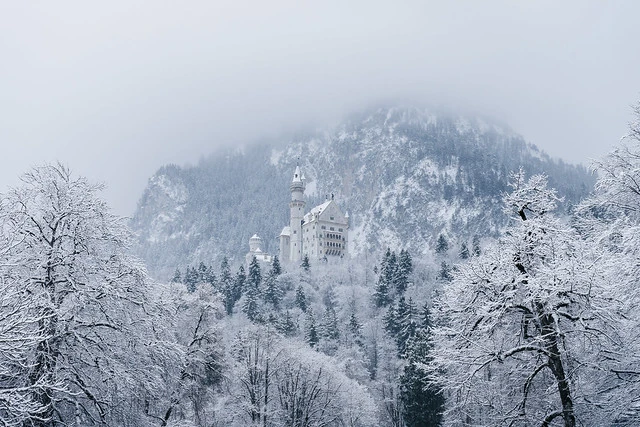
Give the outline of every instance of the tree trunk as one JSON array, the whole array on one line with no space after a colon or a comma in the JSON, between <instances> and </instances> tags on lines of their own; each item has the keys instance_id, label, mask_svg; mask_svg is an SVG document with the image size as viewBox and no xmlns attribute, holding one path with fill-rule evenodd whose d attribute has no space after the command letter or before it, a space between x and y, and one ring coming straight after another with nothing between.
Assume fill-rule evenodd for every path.
<instances>
[{"instance_id":1,"label":"tree trunk","mask_svg":"<svg viewBox=\"0 0 640 427\"><path fill-rule=\"evenodd\" d=\"M545 347L549 354L548 359L548 363L551 370L556 379L560 398L562 406L562 416L565 427L575 427L576 424L570 386L565 371L558 345L558 335L554 326L554 320L550 314L541 315L542 336L545 341ZM542 312L542 307L538 303L538 309Z\"/></svg>"}]
</instances>

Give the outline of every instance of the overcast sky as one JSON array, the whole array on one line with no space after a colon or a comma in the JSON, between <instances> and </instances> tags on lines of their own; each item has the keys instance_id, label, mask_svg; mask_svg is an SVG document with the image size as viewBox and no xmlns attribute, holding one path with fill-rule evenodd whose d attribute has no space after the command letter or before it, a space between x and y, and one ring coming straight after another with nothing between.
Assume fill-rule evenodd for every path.
<instances>
[{"instance_id":1,"label":"overcast sky","mask_svg":"<svg viewBox=\"0 0 640 427\"><path fill-rule=\"evenodd\" d=\"M105 196L118 214L131 215L148 178L162 163L192 163L221 145L230 145L296 128L304 123L327 123L346 113L383 99L407 99L479 112L502 120L553 156L585 164L609 151L624 133L632 117L630 105L640 99L640 1L327 1L104 1L4 1L0 2L0 192L17 183L17 177L32 165L61 160L77 172L108 185Z\"/></svg>"}]
</instances>

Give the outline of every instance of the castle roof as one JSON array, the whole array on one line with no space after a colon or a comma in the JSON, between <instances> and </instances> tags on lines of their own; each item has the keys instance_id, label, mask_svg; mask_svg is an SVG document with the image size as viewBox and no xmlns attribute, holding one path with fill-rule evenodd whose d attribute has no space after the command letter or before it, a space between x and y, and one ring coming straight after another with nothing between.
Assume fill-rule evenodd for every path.
<instances>
[{"instance_id":1,"label":"castle roof","mask_svg":"<svg viewBox=\"0 0 640 427\"><path fill-rule=\"evenodd\" d=\"M292 182L302 182L302 175L299 166L296 166Z\"/></svg>"},{"instance_id":2,"label":"castle roof","mask_svg":"<svg viewBox=\"0 0 640 427\"><path fill-rule=\"evenodd\" d=\"M282 231L280 235L281 236L290 236L291 234L290 226L285 226Z\"/></svg>"},{"instance_id":3,"label":"castle roof","mask_svg":"<svg viewBox=\"0 0 640 427\"><path fill-rule=\"evenodd\" d=\"M319 215L334 201L332 200L328 200L312 209L306 214L304 216L304 222L307 223L313 220L314 215Z\"/></svg>"}]
</instances>

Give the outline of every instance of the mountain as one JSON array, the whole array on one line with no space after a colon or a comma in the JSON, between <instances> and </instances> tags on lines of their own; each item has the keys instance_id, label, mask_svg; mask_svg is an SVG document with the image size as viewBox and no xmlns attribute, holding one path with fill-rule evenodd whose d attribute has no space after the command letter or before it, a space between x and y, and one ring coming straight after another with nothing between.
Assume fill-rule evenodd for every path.
<instances>
[{"instance_id":1,"label":"mountain","mask_svg":"<svg viewBox=\"0 0 640 427\"><path fill-rule=\"evenodd\" d=\"M340 206L350 214L350 253L356 254L389 246L394 249L407 248L417 256L431 254L440 233L453 242L464 242L474 236L496 236L505 225L506 218L502 213L501 196L506 190L509 173L522 167L529 174L545 172L551 184L565 199L565 209L585 196L592 189L593 179L582 166L575 166L553 159L507 127L481 118L455 115L414 107L380 107L356 114L332 127L298 134L284 141L253 145L240 149L217 152L194 166L163 165L150 179L132 220L132 227L139 236L139 251L153 275L165 279L177 268L200 261L216 265L224 254L239 263L247 251L249 237L257 233L263 238L265 251L278 252L277 236L288 220L289 184L297 161L307 177L307 210L333 195Z\"/></svg>"}]
</instances>

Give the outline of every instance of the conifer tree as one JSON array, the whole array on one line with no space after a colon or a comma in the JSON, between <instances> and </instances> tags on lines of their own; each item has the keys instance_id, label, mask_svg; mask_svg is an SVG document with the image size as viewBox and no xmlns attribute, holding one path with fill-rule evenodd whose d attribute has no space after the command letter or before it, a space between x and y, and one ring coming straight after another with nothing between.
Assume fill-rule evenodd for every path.
<instances>
[{"instance_id":1,"label":"conifer tree","mask_svg":"<svg viewBox=\"0 0 640 427\"><path fill-rule=\"evenodd\" d=\"M360 346L363 346L362 326L358 320L356 315L355 310L351 313L348 325L348 329L352 336L355 343Z\"/></svg>"},{"instance_id":2,"label":"conifer tree","mask_svg":"<svg viewBox=\"0 0 640 427\"><path fill-rule=\"evenodd\" d=\"M449 244L446 238L443 234L440 234L437 240L436 246L435 250L437 254L444 254L448 251L449 247Z\"/></svg>"},{"instance_id":3,"label":"conifer tree","mask_svg":"<svg viewBox=\"0 0 640 427\"><path fill-rule=\"evenodd\" d=\"M384 307L388 305L392 302L392 300L389 294L389 287L386 281L381 277L378 281L373 296L375 305L379 308Z\"/></svg>"},{"instance_id":4,"label":"conifer tree","mask_svg":"<svg viewBox=\"0 0 640 427\"><path fill-rule=\"evenodd\" d=\"M397 346L398 356L402 358L406 357L406 349L408 341L415 335L416 327L416 323L414 318L416 309L412 299L410 297L408 302L406 302L404 296L401 296L398 303L395 315L396 329L395 339Z\"/></svg>"},{"instance_id":5,"label":"conifer tree","mask_svg":"<svg viewBox=\"0 0 640 427\"><path fill-rule=\"evenodd\" d=\"M284 315L284 316L280 318L279 322L277 322L276 327L279 332L286 336L292 336L296 335L297 330L297 326L293 319L288 309Z\"/></svg>"},{"instance_id":6,"label":"conifer tree","mask_svg":"<svg viewBox=\"0 0 640 427\"><path fill-rule=\"evenodd\" d=\"M308 255L305 254L302 261L301 266L302 267L304 271L309 272L310 270L310 263Z\"/></svg>"},{"instance_id":7,"label":"conifer tree","mask_svg":"<svg viewBox=\"0 0 640 427\"><path fill-rule=\"evenodd\" d=\"M198 281L200 283L204 283L208 282L208 271L207 266L203 263L205 262L200 262L197 269Z\"/></svg>"},{"instance_id":8,"label":"conifer tree","mask_svg":"<svg viewBox=\"0 0 640 427\"><path fill-rule=\"evenodd\" d=\"M395 282L395 286L397 293L401 295L405 292L409 285L409 278L413 270L413 265L411 256L409 252L403 249L400 252L398 259L398 264Z\"/></svg>"},{"instance_id":9,"label":"conifer tree","mask_svg":"<svg viewBox=\"0 0 640 427\"><path fill-rule=\"evenodd\" d=\"M245 299L242 308L242 310L245 314L251 321L255 321L258 317L258 289L253 286L247 286L245 294Z\"/></svg>"},{"instance_id":10,"label":"conifer tree","mask_svg":"<svg viewBox=\"0 0 640 427\"><path fill-rule=\"evenodd\" d=\"M199 281L198 278L198 273L195 267L187 267L185 278L184 282L189 292L194 292Z\"/></svg>"},{"instance_id":11,"label":"conifer tree","mask_svg":"<svg viewBox=\"0 0 640 427\"><path fill-rule=\"evenodd\" d=\"M307 313L307 328L305 336L307 342L311 347L315 347L319 341L319 336L316 323L315 317L312 310L310 308Z\"/></svg>"},{"instance_id":12,"label":"conifer tree","mask_svg":"<svg viewBox=\"0 0 640 427\"><path fill-rule=\"evenodd\" d=\"M441 391L436 385L429 381L424 371L418 367L423 363L429 363L432 359L430 355L431 347L431 316L428 304L425 304L422 311L422 318L414 336L407 344L406 357L407 361L400 379L400 396L404 421L407 427L430 426L437 426L441 424L445 400Z\"/></svg>"},{"instance_id":13,"label":"conifer tree","mask_svg":"<svg viewBox=\"0 0 640 427\"><path fill-rule=\"evenodd\" d=\"M322 334L325 339L332 340L336 340L340 338L340 333L338 325L338 320L335 311L332 306L327 306L325 310L323 321Z\"/></svg>"},{"instance_id":14,"label":"conifer tree","mask_svg":"<svg viewBox=\"0 0 640 427\"><path fill-rule=\"evenodd\" d=\"M387 305L393 301L390 294L390 287L394 280L395 256L392 257L392 252L388 247L380 266L378 280L374 292L374 302L377 308L388 306Z\"/></svg>"},{"instance_id":15,"label":"conifer tree","mask_svg":"<svg viewBox=\"0 0 640 427\"><path fill-rule=\"evenodd\" d=\"M234 281L233 287L233 291L232 295L233 295L234 304L240 299L245 289L247 276L246 275L245 270L243 265L240 265Z\"/></svg>"},{"instance_id":16,"label":"conifer tree","mask_svg":"<svg viewBox=\"0 0 640 427\"><path fill-rule=\"evenodd\" d=\"M473 256L478 256L481 254L481 250L479 237L478 235L474 235L472 242L472 252Z\"/></svg>"},{"instance_id":17,"label":"conifer tree","mask_svg":"<svg viewBox=\"0 0 640 427\"><path fill-rule=\"evenodd\" d=\"M250 264L246 282L246 288L255 288L257 292L260 288L262 280L261 269L256 257L254 256Z\"/></svg>"},{"instance_id":18,"label":"conifer tree","mask_svg":"<svg viewBox=\"0 0 640 427\"><path fill-rule=\"evenodd\" d=\"M231 315L233 311L233 308L236 302L234 291L234 281L231 275L228 259L224 257L221 263L220 272L220 280L218 286L223 296L224 303L227 314Z\"/></svg>"},{"instance_id":19,"label":"conifer tree","mask_svg":"<svg viewBox=\"0 0 640 427\"><path fill-rule=\"evenodd\" d=\"M279 285L278 277L281 273L281 268L277 257L274 257L274 261L272 263L271 268L265 282L264 290L262 295L265 302L272 304L275 309L278 311L281 300L282 300L283 292Z\"/></svg>"},{"instance_id":20,"label":"conifer tree","mask_svg":"<svg viewBox=\"0 0 640 427\"><path fill-rule=\"evenodd\" d=\"M281 264L280 264L278 256L274 256L272 261L270 273L271 276L278 277L282 272Z\"/></svg>"},{"instance_id":21,"label":"conifer tree","mask_svg":"<svg viewBox=\"0 0 640 427\"><path fill-rule=\"evenodd\" d=\"M277 310L279 310L280 303L282 299L282 291L280 287L278 282L277 277L269 274L265 280L264 289L262 296L265 302L270 304Z\"/></svg>"},{"instance_id":22,"label":"conifer tree","mask_svg":"<svg viewBox=\"0 0 640 427\"><path fill-rule=\"evenodd\" d=\"M217 279L215 272L212 266L208 266L206 269L205 278L204 282L208 283L215 291L221 291L220 287L218 286Z\"/></svg>"},{"instance_id":23,"label":"conifer tree","mask_svg":"<svg viewBox=\"0 0 640 427\"><path fill-rule=\"evenodd\" d=\"M440 280L445 282L449 282L451 281L453 277L452 275L451 268L447 263L446 261L442 261L441 263L440 270L437 277Z\"/></svg>"},{"instance_id":24,"label":"conifer tree","mask_svg":"<svg viewBox=\"0 0 640 427\"><path fill-rule=\"evenodd\" d=\"M398 326L396 316L396 310L393 304L387 310L387 311L383 318L383 325L385 330L389 335L393 337L398 331Z\"/></svg>"},{"instance_id":25,"label":"conifer tree","mask_svg":"<svg viewBox=\"0 0 640 427\"><path fill-rule=\"evenodd\" d=\"M178 267L177 269L177 266L173 276L171 280L171 283L181 283L182 281L181 273Z\"/></svg>"},{"instance_id":26,"label":"conifer tree","mask_svg":"<svg viewBox=\"0 0 640 427\"><path fill-rule=\"evenodd\" d=\"M307 310L307 306L306 295L303 290L302 285L299 285L296 290L295 304L304 312L308 311Z\"/></svg>"},{"instance_id":27,"label":"conifer tree","mask_svg":"<svg viewBox=\"0 0 640 427\"><path fill-rule=\"evenodd\" d=\"M469 250L466 242L462 242L460 249L459 254L460 259L465 260L469 258L470 256Z\"/></svg>"}]
</instances>

